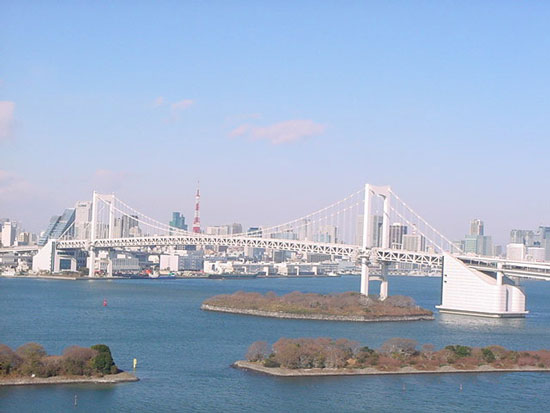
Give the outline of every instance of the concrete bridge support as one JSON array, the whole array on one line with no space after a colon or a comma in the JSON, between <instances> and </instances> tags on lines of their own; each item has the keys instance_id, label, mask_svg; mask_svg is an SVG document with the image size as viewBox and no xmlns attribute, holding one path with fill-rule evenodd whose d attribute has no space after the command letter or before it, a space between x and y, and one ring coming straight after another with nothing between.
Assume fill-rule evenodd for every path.
<instances>
[{"instance_id":1,"label":"concrete bridge support","mask_svg":"<svg viewBox=\"0 0 550 413\"><path fill-rule=\"evenodd\" d=\"M503 277L502 272L498 271L494 277L468 267L460 260L450 255L445 255L443 259L442 293L441 304L437 308L443 313L450 313L491 317L523 317L529 312L525 310L525 295L521 288Z\"/></svg>"},{"instance_id":2,"label":"concrete bridge support","mask_svg":"<svg viewBox=\"0 0 550 413\"><path fill-rule=\"evenodd\" d=\"M382 263L381 266L381 276L380 295L379 297L381 301L385 300L388 296L388 282L387 278L388 272L388 266L390 266L386 263Z\"/></svg>"},{"instance_id":3,"label":"concrete bridge support","mask_svg":"<svg viewBox=\"0 0 550 413\"><path fill-rule=\"evenodd\" d=\"M367 258L362 258L361 261L361 278L360 293L365 296L368 296L369 282L369 273L368 262Z\"/></svg>"}]
</instances>

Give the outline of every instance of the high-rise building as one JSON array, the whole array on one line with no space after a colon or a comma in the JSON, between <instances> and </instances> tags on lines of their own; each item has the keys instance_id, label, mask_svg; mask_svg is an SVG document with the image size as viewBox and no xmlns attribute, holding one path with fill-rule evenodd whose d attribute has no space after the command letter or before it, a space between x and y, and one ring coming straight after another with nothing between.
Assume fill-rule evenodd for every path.
<instances>
[{"instance_id":1,"label":"high-rise building","mask_svg":"<svg viewBox=\"0 0 550 413\"><path fill-rule=\"evenodd\" d=\"M395 249L402 249L403 245L403 237L407 232L407 226L400 223L395 223L389 226L389 238L390 248Z\"/></svg>"},{"instance_id":2,"label":"high-rise building","mask_svg":"<svg viewBox=\"0 0 550 413\"><path fill-rule=\"evenodd\" d=\"M53 216L50 220L50 222L45 232L41 234L38 243L39 246L43 246L47 243L49 239L59 239L62 235L73 236L74 234L74 228L73 224L75 219L75 208L67 208L61 216Z\"/></svg>"},{"instance_id":3,"label":"high-rise building","mask_svg":"<svg viewBox=\"0 0 550 413\"><path fill-rule=\"evenodd\" d=\"M172 219L169 224L172 227L187 231L188 227L185 223L185 217L179 212L173 212L172 215Z\"/></svg>"},{"instance_id":4,"label":"high-rise building","mask_svg":"<svg viewBox=\"0 0 550 413\"><path fill-rule=\"evenodd\" d=\"M373 247L379 247L381 246L382 238L382 233L383 217L378 215L374 215L371 219L372 231L372 238L371 242Z\"/></svg>"},{"instance_id":5,"label":"high-rise building","mask_svg":"<svg viewBox=\"0 0 550 413\"><path fill-rule=\"evenodd\" d=\"M15 223L11 221L5 221L2 226L2 233L1 242L3 247L8 247L13 246L15 245L17 228Z\"/></svg>"},{"instance_id":6,"label":"high-rise building","mask_svg":"<svg viewBox=\"0 0 550 413\"><path fill-rule=\"evenodd\" d=\"M358 215L357 218L356 226L355 243L357 245L363 245L363 233L364 219L364 215Z\"/></svg>"},{"instance_id":7,"label":"high-rise building","mask_svg":"<svg viewBox=\"0 0 550 413\"><path fill-rule=\"evenodd\" d=\"M335 243L337 242L337 227L332 225L324 225L326 226L321 226L318 230L317 234L315 234L314 239L316 242Z\"/></svg>"},{"instance_id":8,"label":"high-rise building","mask_svg":"<svg viewBox=\"0 0 550 413\"><path fill-rule=\"evenodd\" d=\"M479 236L483 236L484 234L484 224L482 220L478 219L475 219L471 221L470 226L470 234L468 235Z\"/></svg>"},{"instance_id":9,"label":"high-rise building","mask_svg":"<svg viewBox=\"0 0 550 413\"><path fill-rule=\"evenodd\" d=\"M75 204L75 210L74 233L76 239L89 239L91 230L90 226L92 215L92 201L80 201Z\"/></svg>"},{"instance_id":10,"label":"high-rise building","mask_svg":"<svg viewBox=\"0 0 550 413\"><path fill-rule=\"evenodd\" d=\"M494 256L492 237L483 235L466 235L464 240L463 253L470 253L478 255L489 256Z\"/></svg>"},{"instance_id":11,"label":"high-rise building","mask_svg":"<svg viewBox=\"0 0 550 413\"><path fill-rule=\"evenodd\" d=\"M426 241L424 236L420 234L404 234L402 238L403 244L402 249L408 251L413 251L417 252L421 251L425 251L426 245Z\"/></svg>"},{"instance_id":12,"label":"high-rise building","mask_svg":"<svg viewBox=\"0 0 550 413\"><path fill-rule=\"evenodd\" d=\"M527 230L513 229L510 233L510 243L515 244L523 244L526 246L534 246L535 238L535 232L531 230Z\"/></svg>"},{"instance_id":13,"label":"high-rise building","mask_svg":"<svg viewBox=\"0 0 550 413\"><path fill-rule=\"evenodd\" d=\"M238 223L234 223L230 225L230 234L241 234L243 231L242 225Z\"/></svg>"}]
</instances>

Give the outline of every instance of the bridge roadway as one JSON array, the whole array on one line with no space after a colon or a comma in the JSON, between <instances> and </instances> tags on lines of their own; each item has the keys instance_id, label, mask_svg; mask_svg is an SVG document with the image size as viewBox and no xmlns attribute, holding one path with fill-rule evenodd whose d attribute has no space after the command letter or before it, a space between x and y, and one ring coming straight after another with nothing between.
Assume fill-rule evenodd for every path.
<instances>
[{"instance_id":1,"label":"bridge roadway","mask_svg":"<svg viewBox=\"0 0 550 413\"><path fill-rule=\"evenodd\" d=\"M433 267L442 267L444 254L375 248L364 252L361 247L357 245L328 243L271 238L218 236L201 234L187 234L185 235L134 237L128 238L98 239L92 244L87 240L61 240L56 243L56 249L87 249L91 246L98 249L109 248L120 248L186 245L209 246L227 246L261 248L299 252L343 256L358 259L366 256L372 263L407 263ZM550 263L542 263L523 261L513 261L491 257L483 257L464 255L454 255L471 268L482 271L494 273L500 271L507 276L550 280Z\"/></svg>"},{"instance_id":2,"label":"bridge roadway","mask_svg":"<svg viewBox=\"0 0 550 413\"><path fill-rule=\"evenodd\" d=\"M359 253L360 247L355 245L281 239L273 238L219 236L200 234L190 234L188 235L155 236L123 238L101 239L97 239L92 243L87 240L61 240L56 243L56 249L86 249L92 246L99 249L104 248L144 247L161 246L189 245L206 246L227 246L261 248L290 251L354 257Z\"/></svg>"}]
</instances>

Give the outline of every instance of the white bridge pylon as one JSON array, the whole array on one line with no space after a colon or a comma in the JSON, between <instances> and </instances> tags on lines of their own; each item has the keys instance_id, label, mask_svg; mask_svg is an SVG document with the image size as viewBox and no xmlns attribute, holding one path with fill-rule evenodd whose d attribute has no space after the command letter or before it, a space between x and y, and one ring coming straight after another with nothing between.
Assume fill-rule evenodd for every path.
<instances>
[{"instance_id":1,"label":"white bridge pylon","mask_svg":"<svg viewBox=\"0 0 550 413\"><path fill-rule=\"evenodd\" d=\"M133 249L184 245L246 247L296 252L302 254L319 254L361 261L361 281L360 292L367 296L369 292L369 284L374 278L369 276L369 268L375 266L380 269L380 297L385 298L388 293L387 273L390 265L397 264L427 270L440 269L443 274L441 311L469 313L497 316L524 315L524 293L508 277L524 277L550 279L550 263L511 262L497 258L466 255L451 241L419 215L389 187L366 184L363 188L326 207L279 225L266 225L246 231L230 231L228 226L209 227L207 233L195 233L171 226L151 218L126 204L113 194L93 193L90 222L78 228L70 227L55 243L58 250L82 249L88 251L90 276L94 276L97 250Z\"/></svg>"}]
</instances>

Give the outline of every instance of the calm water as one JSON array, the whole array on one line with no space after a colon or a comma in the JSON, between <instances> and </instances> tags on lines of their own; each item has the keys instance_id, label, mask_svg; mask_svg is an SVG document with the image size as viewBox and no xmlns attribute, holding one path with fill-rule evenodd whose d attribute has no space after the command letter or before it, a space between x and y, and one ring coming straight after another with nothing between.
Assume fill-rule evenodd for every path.
<instances>
[{"instance_id":1,"label":"calm water","mask_svg":"<svg viewBox=\"0 0 550 413\"><path fill-rule=\"evenodd\" d=\"M359 290L359 277L313 279L200 280L61 281L51 280L0 279L0 341L13 347L32 341L41 342L49 353L60 353L67 345L89 346L98 343L108 343L120 368L130 370L133 357L138 358L139 383L100 386L68 385L0 388L0 412L54 412L77 411L85 412L196 411L261 412L406 411L438 412L445 411L546 411L550 401L550 374L535 373L365 377L275 378L243 372L229 367L232 362L243 357L249 344L256 340L276 341L280 337L324 336L351 338L370 346L377 346L387 339L396 336L413 338L422 343L432 343L439 347L455 343L481 346L495 344L517 349L550 348L550 282L525 282L530 316L523 320L495 320L438 314L435 322L391 323L346 323L271 319L204 312L198 310L202 301L212 295L240 290L285 293L296 290L322 293ZM432 308L439 303L440 282L438 278L391 277L390 293L412 295L423 307ZM74 394L78 395L78 406L74 407ZM104 298L108 299L108 307L101 306Z\"/></svg>"}]
</instances>

